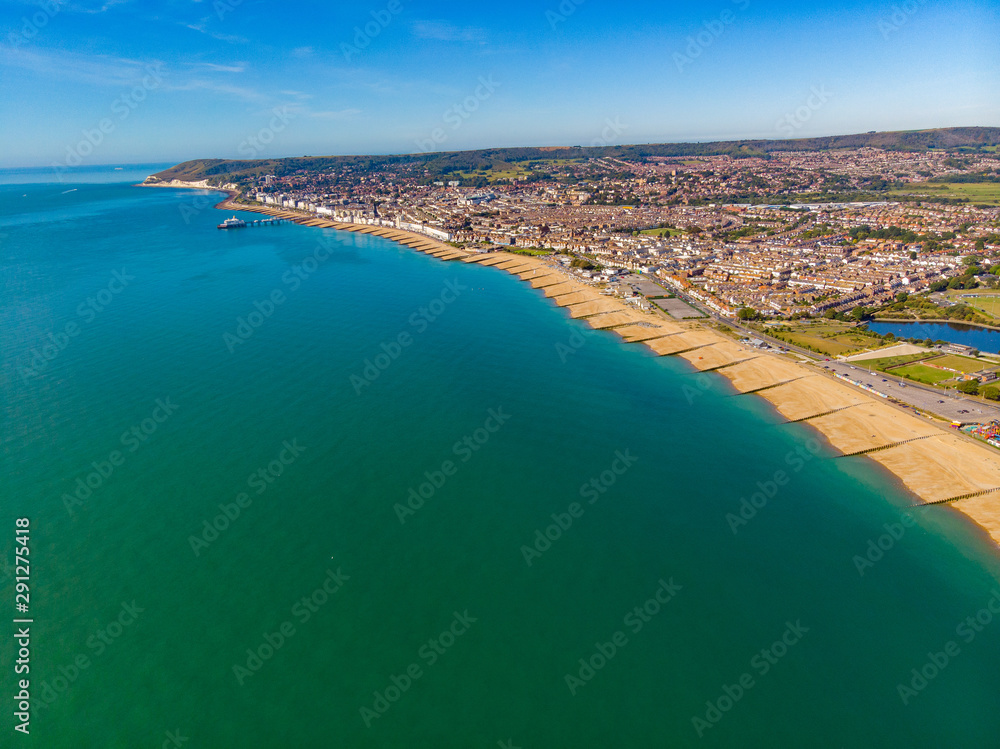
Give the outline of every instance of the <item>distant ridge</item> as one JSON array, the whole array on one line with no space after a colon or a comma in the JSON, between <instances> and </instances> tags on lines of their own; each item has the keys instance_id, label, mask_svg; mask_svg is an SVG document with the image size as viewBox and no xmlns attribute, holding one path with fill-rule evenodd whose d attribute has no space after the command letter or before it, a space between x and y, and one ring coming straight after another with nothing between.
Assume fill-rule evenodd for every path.
<instances>
[{"instance_id":1,"label":"distant ridge","mask_svg":"<svg viewBox=\"0 0 1000 749\"><path fill-rule=\"evenodd\" d=\"M772 140L752 140L587 147L530 147L485 149L469 151L439 152L376 156L340 156L304 157L251 160L199 159L184 162L154 175L152 181L195 181L207 179L213 184L262 173L281 175L303 170L314 171L346 166L372 169L395 164L418 163L433 174L446 174L452 171L489 168L508 163L557 157L561 159L597 158L689 157L727 155L737 158L766 157L771 153L782 151L820 151L870 147L901 151L925 151L931 149L964 149L973 150L1000 145L1000 127L967 127L911 131L882 132L815 138Z\"/></svg>"}]
</instances>

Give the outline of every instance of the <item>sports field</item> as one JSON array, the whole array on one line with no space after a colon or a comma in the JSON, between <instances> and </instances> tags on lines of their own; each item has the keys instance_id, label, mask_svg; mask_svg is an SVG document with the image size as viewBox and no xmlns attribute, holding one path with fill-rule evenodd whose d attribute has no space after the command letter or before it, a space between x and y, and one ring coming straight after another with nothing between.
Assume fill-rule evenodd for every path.
<instances>
[{"instance_id":1,"label":"sports field","mask_svg":"<svg viewBox=\"0 0 1000 749\"><path fill-rule=\"evenodd\" d=\"M1000 294L985 294L976 296L960 295L953 297L954 301L963 303L980 310L992 317L1000 319Z\"/></svg>"},{"instance_id":2,"label":"sports field","mask_svg":"<svg viewBox=\"0 0 1000 749\"><path fill-rule=\"evenodd\" d=\"M935 384L955 377L954 373L929 367L921 364L914 364L892 370L892 374L928 384Z\"/></svg>"}]
</instances>

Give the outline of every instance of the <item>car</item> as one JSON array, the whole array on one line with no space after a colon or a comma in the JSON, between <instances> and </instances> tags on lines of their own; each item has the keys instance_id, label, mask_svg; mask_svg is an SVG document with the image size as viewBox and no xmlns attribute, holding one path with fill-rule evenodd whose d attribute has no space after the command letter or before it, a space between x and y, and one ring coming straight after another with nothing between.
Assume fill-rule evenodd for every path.
<instances>
[{"instance_id":1,"label":"car","mask_svg":"<svg viewBox=\"0 0 1000 749\"><path fill-rule=\"evenodd\" d=\"M882 378L881 382L887 382L887 379L886 378Z\"/></svg>"},{"instance_id":2,"label":"car","mask_svg":"<svg viewBox=\"0 0 1000 749\"><path fill-rule=\"evenodd\" d=\"M939 405L944 403L944 400L938 400Z\"/></svg>"}]
</instances>

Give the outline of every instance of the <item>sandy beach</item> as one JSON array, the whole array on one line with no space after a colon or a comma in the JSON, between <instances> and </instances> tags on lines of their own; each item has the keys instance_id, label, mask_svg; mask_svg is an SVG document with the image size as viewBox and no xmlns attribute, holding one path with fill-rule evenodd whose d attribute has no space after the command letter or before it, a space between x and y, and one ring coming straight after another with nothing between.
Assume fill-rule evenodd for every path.
<instances>
[{"instance_id":1,"label":"sandy beach","mask_svg":"<svg viewBox=\"0 0 1000 749\"><path fill-rule=\"evenodd\" d=\"M597 329L609 329L627 342L644 345L658 355L682 357L699 370L712 370L726 377L740 393L758 393L789 420L808 424L824 435L833 447L856 460L872 458L898 477L916 497L926 502L944 502L983 491L987 494L951 502L947 505L968 515L1000 544L1000 492L989 491L1000 488L1000 454L961 435L944 425L916 415L839 380L811 366L774 354L750 349L705 326L671 322L655 314L641 312L622 301L601 295L579 280L553 269L543 261L494 253L465 260L508 270L535 286L540 278L552 283L542 292L576 319L580 319Z\"/></svg>"},{"instance_id":2,"label":"sandy beach","mask_svg":"<svg viewBox=\"0 0 1000 749\"><path fill-rule=\"evenodd\" d=\"M384 237L443 260L475 263L508 271L540 291L557 305L566 308L572 318L584 321L593 328L617 333L625 342L644 345L659 356L680 355L697 370L712 370L727 378L740 393L758 393L790 421L806 423L822 434L830 444L853 460L871 458L896 475L917 498L929 503L943 503L968 515L1000 545L1000 490L1000 462L1000 453L959 434L943 424L923 418L832 377L817 368L772 353L753 350L706 326L672 322L654 313L640 311L624 302L601 294L573 276L537 258L500 252L482 254L461 250L425 236L391 228L343 223L281 209L237 204L227 199L218 208L263 213L311 226L366 233ZM194 184L165 186L203 188Z\"/></svg>"}]
</instances>

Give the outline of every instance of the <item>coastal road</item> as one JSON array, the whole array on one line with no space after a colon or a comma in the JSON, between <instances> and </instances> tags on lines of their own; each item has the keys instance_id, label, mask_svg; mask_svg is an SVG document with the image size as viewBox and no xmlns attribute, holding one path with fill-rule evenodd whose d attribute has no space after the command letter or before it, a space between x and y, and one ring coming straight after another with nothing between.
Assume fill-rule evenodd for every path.
<instances>
[{"instance_id":1,"label":"coastal road","mask_svg":"<svg viewBox=\"0 0 1000 749\"><path fill-rule=\"evenodd\" d=\"M992 419L1000 420L1000 406L989 405L977 400L964 397L952 392L918 384L895 377L889 374L869 371L861 366L861 361L854 365L844 362L831 361L818 363L814 366L827 368L830 372L844 375L857 382L870 386L877 392L887 395L925 411L952 421L989 423Z\"/></svg>"},{"instance_id":2,"label":"coastal road","mask_svg":"<svg viewBox=\"0 0 1000 749\"><path fill-rule=\"evenodd\" d=\"M953 392L915 383L884 373L870 373L865 368L836 360L826 361L819 355L783 341L771 338L764 333L742 326L738 322L698 306L697 309L708 312L711 319L723 323L745 335L763 340L773 347L797 354L817 368L831 374L840 374L870 387L877 392L891 397L898 401L950 421L988 423L992 420L1000 420L1000 407ZM669 291L694 306L697 302L675 289Z\"/></svg>"},{"instance_id":3,"label":"coastal road","mask_svg":"<svg viewBox=\"0 0 1000 749\"><path fill-rule=\"evenodd\" d=\"M678 289L660 286L667 292L686 302L690 306L703 313L710 319L729 327L749 338L755 338L764 341L774 348L784 351L794 353L807 360L814 361L822 356L816 353L781 340L769 336L765 333L745 326L737 320L726 317L708 308Z\"/></svg>"}]
</instances>

